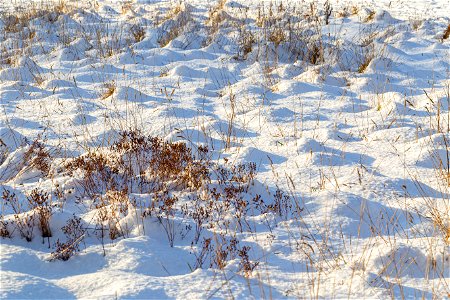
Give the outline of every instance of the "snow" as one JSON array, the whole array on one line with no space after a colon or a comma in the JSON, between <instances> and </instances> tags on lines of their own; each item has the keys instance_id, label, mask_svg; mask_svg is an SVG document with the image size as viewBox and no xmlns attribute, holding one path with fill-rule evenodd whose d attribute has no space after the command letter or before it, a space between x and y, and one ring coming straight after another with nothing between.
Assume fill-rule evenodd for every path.
<instances>
[{"instance_id":1,"label":"snow","mask_svg":"<svg viewBox=\"0 0 450 300\"><path fill-rule=\"evenodd\" d=\"M0 238L0 297L5 299L92 298L98 299L229 298L444 298L450 296L449 101L450 40L441 38L450 22L450 8L447 0L417 1L357 0L329 1L334 10L328 26L320 16L319 29L311 27L291 43L274 44L262 39L265 33L255 22L262 6L267 13L271 1L227 0L219 14L223 20L215 33L210 33L209 11L217 2L191 0L179 7L183 12L165 21L175 2L150 0L125 1L101 0L93 2L66 1L69 9L34 19L18 32L6 30L15 6L27 7L28 1L0 2L0 77L0 191L3 195L1 219L12 236ZM99 153L120 138L119 132L136 127L147 135L185 143L196 152L199 146L208 146L211 161L228 168L236 164L254 162L258 174L243 199L249 203L258 194L269 204L280 190L292 206L282 217L274 211L260 213L252 202L243 225L229 212L216 212L223 225L229 220L228 229L205 226L195 244L195 221L181 213L181 205L166 224L154 216L141 217L152 201L152 195L131 191L119 219L102 224L120 231L117 238L99 237L98 219L103 207L80 191L80 172L64 172L64 161L88 153ZM48 192L52 205L51 238L43 237L35 223L32 242L25 241L16 222L39 210L28 205L27 197L35 188ZM239 255L228 260L223 270L206 262L202 268L195 268L203 243L209 237L214 247L237 238L239 250L248 245L249 262L257 263L252 272L244 273ZM87 230L78 246L81 250L65 261L51 258L57 241L67 239L61 228L76 215ZM308 22L311 6L321 13L325 1L295 1L283 2L286 11L297 7L291 22ZM323 62L315 64L300 58L308 43L319 37L324 44ZM31 155L33 141L39 141L52 157L49 171L38 167ZM238 42L245 29L255 34L249 53L241 58ZM192 195L173 184L174 192L188 208L193 206ZM138 23L146 33L141 41L135 41L130 28ZM19 213L5 197L6 190L16 194ZM165 227L169 223L176 228L172 248ZM176 30L181 31L163 47L158 43ZM281 2L272 5L275 16ZM199 197L207 197L207 191L198 191ZM226 191L216 182L220 194Z\"/></svg>"}]
</instances>

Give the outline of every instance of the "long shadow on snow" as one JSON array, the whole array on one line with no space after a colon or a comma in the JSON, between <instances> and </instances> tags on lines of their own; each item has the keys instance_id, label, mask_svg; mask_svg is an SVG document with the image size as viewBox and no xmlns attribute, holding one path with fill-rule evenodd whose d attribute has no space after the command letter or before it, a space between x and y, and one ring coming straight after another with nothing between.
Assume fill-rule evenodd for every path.
<instances>
[{"instance_id":1,"label":"long shadow on snow","mask_svg":"<svg viewBox=\"0 0 450 300\"><path fill-rule=\"evenodd\" d=\"M339 226L345 235L362 238L367 238L377 236L390 236L405 232L413 226L415 222L420 221L420 217L415 213L402 209L390 207L380 203L359 196L354 194L348 194L345 200L340 200L337 207L334 209L334 213L340 217L345 218Z\"/></svg>"},{"instance_id":2,"label":"long shadow on snow","mask_svg":"<svg viewBox=\"0 0 450 300\"><path fill-rule=\"evenodd\" d=\"M46 261L43 257L39 257L38 254L43 252L37 252L31 249L21 247L14 251L14 255L8 256L7 253L1 263L2 269L10 271L17 272L47 279L59 279L71 276L89 273L93 273L100 270L106 266L106 261L101 252L82 253L73 257L66 261L61 261L57 260L52 262ZM8 242L9 244L13 245L12 243Z\"/></svg>"},{"instance_id":3,"label":"long shadow on snow","mask_svg":"<svg viewBox=\"0 0 450 300\"><path fill-rule=\"evenodd\" d=\"M303 145L300 145L298 151L300 153L312 153L312 161L315 165L326 166L339 166L359 164L363 164L366 166L371 166L375 160L370 156L358 153L349 152L343 151L324 145L313 139L305 139Z\"/></svg>"},{"instance_id":4,"label":"long shadow on snow","mask_svg":"<svg viewBox=\"0 0 450 300\"><path fill-rule=\"evenodd\" d=\"M378 275L374 273L368 273L367 284L371 287L382 288L386 290L386 296L395 299L419 299L417 298L426 299L433 299L434 295L426 291L396 283L392 283L387 281Z\"/></svg>"},{"instance_id":5,"label":"long shadow on snow","mask_svg":"<svg viewBox=\"0 0 450 300\"><path fill-rule=\"evenodd\" d=\"M32 276L25 274L12 274L7 272L6 274L2 274L2 276L8 277L8 281L13 281L15 286L11 288L2 286L2 296L6 296L5 299L76 299L75 295L67 290L58 286L47 280L45 280L37 276Z\"/></svg>"}]
</instances>

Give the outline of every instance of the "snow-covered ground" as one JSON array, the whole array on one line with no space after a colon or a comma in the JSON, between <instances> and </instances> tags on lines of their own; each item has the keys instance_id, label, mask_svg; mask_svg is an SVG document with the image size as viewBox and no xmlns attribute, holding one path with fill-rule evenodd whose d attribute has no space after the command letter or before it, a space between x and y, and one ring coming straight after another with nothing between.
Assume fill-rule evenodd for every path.
<instances>
[{"instance_id":1,"label":"snow-covered ground","mask_svg":"<svg viewBox=\"0 0 450 300\"><path fill-rule=\"evenodd\" d=\"M450 37L443 38L450 25L450 6L447 0L419 1L295 1L275 2L246 0L173 2L152 0L47 2L26 0L1 3L0 34L0 192L2 196L0 270L0 298L146 298L440 298L450 297L450 136ZM132 133L164 139L170 153L181 141L191 149L179 173L173 165L181 158L168 154L164 163L154 161L155 147L142 146L146 138L133 144ZM89 170L91 161L101 158L111 159L103 170ZM192 171L198 165L207 167L209 176ZM134 151L126 145L140 145L144 151ZM121 166L114 172L112 161Z\"/></svg>"}]
</instances>

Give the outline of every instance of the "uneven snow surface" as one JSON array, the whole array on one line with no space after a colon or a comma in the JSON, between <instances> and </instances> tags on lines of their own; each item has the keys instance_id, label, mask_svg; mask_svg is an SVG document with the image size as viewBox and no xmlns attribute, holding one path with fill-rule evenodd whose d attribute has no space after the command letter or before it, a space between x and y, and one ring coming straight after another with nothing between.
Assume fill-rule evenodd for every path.
<instances>
[{"instance_id":1,"label":"uneven snow surface","mask_svg":"<svg viewBox=\"0 0 450 300\"><path fill-rule=\"evenodd\" d=\"M249 0L167 2L154 0L114 1L68 1L58 7L38 0L0 4L0 191L2 196L0 270L0 297L13 299L84 298L192 299L201 298L328 298L445 298L450 296L450 181L449 156L450 38L442 39L450 21L450 6L447 0L418 1L329 1L333 10L327 23L324 1L253 1ZM222 188L218 174L208 186L217 186L216 215L204 222L197 237L194 216L184 213L214 194L203 185L178 186L169 180L163 184L178 201L170 212L152 208L158 196L138 188L94 194L87 192L80 170L66 171L67 162L86 153L107 153L123 131L137 129L147 136L159 137L168 142L185 142L195 156L206 146L211 164L231 170L240 164L254 163L256 175L224 211L227 188ZM56 259L57 241L66 242L68 235L61 229L71 220L78 220L84 229L70 241L79 249L67 260ZM45 208L28 204L33 190L48 195ZM39 216L49 211L50 238L40 230ZM117 213L108 220L99 221L102 211ZM111 201L125 192L126 206ZM131 180L151 177L146 169ZM249 177L229 180L239 185ZM266 210L257 204L260 195ZM102 184L100 175L92 184Z\"/></svg>"}]
</instances>

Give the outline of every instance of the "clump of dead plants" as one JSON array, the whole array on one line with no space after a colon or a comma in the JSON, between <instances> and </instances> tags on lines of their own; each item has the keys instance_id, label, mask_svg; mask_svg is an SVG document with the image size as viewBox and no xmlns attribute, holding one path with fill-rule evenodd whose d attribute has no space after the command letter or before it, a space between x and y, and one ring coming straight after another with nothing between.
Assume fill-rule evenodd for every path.
<instances>
[{"instance_id":1,"label":"clump of dead plants","mask_svg":"<svg viewBox=\"0 0 450 300\"><path fill-rule=\"evenodd\" d=\"M169 245L173 247L182 225L176 220L180 217L186 222L183 236L193 230L192 246L196 247L206 228L225 232L232 228L236 228L241 232L252 230L246 219L250 214L261 214L272 213L281 217L287 217L292 206L290 197L278 190L267 203L262 196L252 192L256 176L256 163L222 165L212 162L208 147L199 145L194 151L183 142L169 142L156 137L146 136L135 130L119 132L119 138L109 146L66 161L64 167L68 175L76 178L80 193L94 200L94 209L96 209L96 234L103 244L106 237L113 240L119 237L126 237L131 228L124 228L120 221L130 213L130 209L142 219L153 218L158 221L167 236ZM198 251L196 267L201 267L208 256L212 266L223 268L228 260L237 258L241 259L243 272L248 275L256 266L248 257L249 247L238 248L225 236L219 240L203 240L203 250ZM151 201L140 204L130 200L128 195L133 193L148 194Z\"/></svg>"},{"instance_id":2,"label":"clump of dead plants","mask_svg":"<svg viewBox=\"0 0 450 300\"><path fill-rule=\"evenodd\" d=\"M66 261L69 259L75 254L80 251L80 243L84 240L86 230L81 219L75 216L73 218L68 220L65 226L61 228L63 232L66 237L66 241L64 243L58 239L55 244L55 251L51 255L50 260L61 260Z\"/></svg>"},{"instance_id":3,"label":"clump of dead plants","mask_svg":"<svg viewBox=\"0 0 450 300\"><path fill-rule=\"evenodd\" d=\"M4 13L0 18L0 19L3 24L3 29L5 33L16 33L21 31L25 28L28 28L31 21L40 18L49 22L52 23L56 21L60 15L65 14L72 12L75 9L64 1L59 1L58 3L51 5L31 5L31 7L21 8L16 8L17 11L13 14L9 13Z\"/></svg>"},{"instance_id":4,"label":"clump of dead plants","mask_svg":"<svg viewBox=\"0 0 450 300\"><path fill-rule=\"evenodd\" d=\"M112 96L116 90L116 85L114 81L110 81L112 82L108 82L103 85L104 86L104 90L101 96L101 99L104 100Z\"/></svg>"},{"instance_id":5,"label":"clump of dead plants","mask_svg":"<svg viewBox=\"0 0 450 300\"><path fill-rule=\"evenodd\" d=\"M236 59L241 60L246 60L248 55L252 52L254 43L256 42L255 36L254 35L251 31L241 27L239 31L238 42L238 52L236 56Z\"/></svg>"},{"instance_id":6,"label":"clump of dead plants","mask_svg":"<svg viewBox=\"0 0 450 300\"><path fill-rule=\"evenodd\" d=\"M25 152L23 160L29 162L30 162L30 166L34 167L36 169L41 172L44 177L48 175L50 171L50 168L52 160L49 150L45 148L44 144L39 141L40 140L35 140L31 145L27 151Z\"/></svg>"},{"instance_id":7,"label":"clump of dead plants","mask_svg":"<svg viewBox=\"0 0 450 300\"><path fill-rule=\"evenodd\" d=\"M192 154L192 150L183 143L172 143L164 141L156 137L146 137L136 131L128 131L120 133L120 138L109 147L103 151L89 152L74 159L70 159L64 164L68 173L73 176L79 173L80 185L84 192L93 198L104 193L109 190L122 190L126 189L130 192L150 193L160 191L167 187L174 189L199 187L202 181L207 179L208 171L208 164L202 155L199 160ZM206 151L200 146L199 153Z\"/></svg>"},{"instance_id":8,"label":"clump of dead plants","mask_svg":"<svg viewBox=\"0 0 450 300\"><path fill-rule=\"evenodd\" d=\"M145 30L142 26L138 25L134 25L130 28L130 32L134 39L134 42L137 43L142 41L145 37Z\"/></svg>"},{"instance_id":9,"label":"clump of dead plants","mask_svg":"<svg viewBox=\"0 0 450 300\"><path fill-rule=\"evenodd\" d=\"M6 206L10 207L14 215L14 219L8 222L3 220L2 223L2 236L7 237L11 237L14 231L18 230L22 238L29 242L31 242L34 236L34 228L37 226L41 233L42 238L50 238L52 235L50 224L50 220L52 215L52 208L50 200L50 195L44 191L36 189L32 190L30 194L26 197L26 201L20 200L15 193L7 189L4 189L2 195L3 202Z\"/></svg>"},{"instance_id":10,"label":"clump of dead plants","mask_svg":"<svg viewBox=\"0 0 450 300\"><path fill-rule=\"evenodd\" d=\"M449 38L450 36L450 25L449 23L445 30L442 37L442 41L443 41Z\"/></svg>"},{"instance_id":11,"label":"clump of dead plants","mask_svg":"<svg viewBox=\"0 0 450 300\"><path fill-rule=\"evenodd\" d=\"M206 23L208 30L208 40L210 40L206 43L209 44L213 39L215 35L218 31L222 22L224 21L227 15L224 10L224 6L226 2L226 0L220 0L216 5L210 8L208 15L208 20L207 18Z\"/></svg>"},{"instance_id":12,"label":"clump of dead plants","mask_svg":"<svg viewBox=\"0 0 450 300\"><path fill-rule=\"evenodd\" d=\"M159 30L158 42L161 47L164 47L180 35L192 19L191 12L189 5L182 3L178 3L170 10L165 17L163 22L160 27Z\"/></svg>"}]
</instances>

